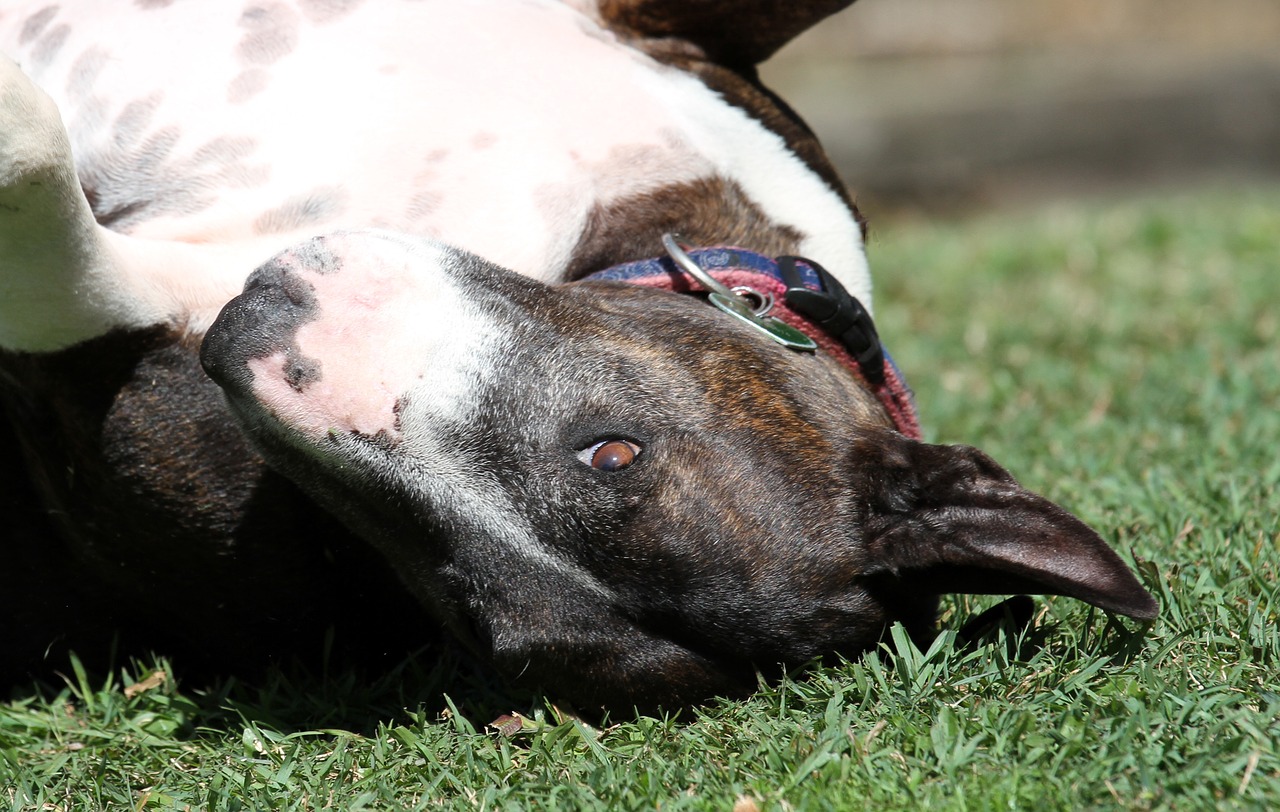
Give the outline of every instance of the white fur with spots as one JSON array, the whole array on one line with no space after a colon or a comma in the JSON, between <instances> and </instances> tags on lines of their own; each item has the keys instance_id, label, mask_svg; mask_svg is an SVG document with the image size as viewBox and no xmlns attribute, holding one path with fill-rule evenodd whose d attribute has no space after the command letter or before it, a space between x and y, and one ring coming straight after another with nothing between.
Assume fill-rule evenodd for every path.
<instances>
[{"instance_id":1,"label":"white fur with spots","mask_svg":"<svg viewBox=\"0 0 1280 812\"><path fill-rule=\"evenodd\" d=\"M335 234L325 239L325 250L344 258L343 269L319 273L287 252L275 261L309 285L318 304L318 316L300 326L294 336L294 352L317 365L315 379L296 387L287 382L289 359L283 350L247 362L253 373L253 398L272 409L275 419L317 443L332 434L381 435L391 443L403 439L396 412L397 404L407 394L432 423L465 425L476 405L467 396L489 357L502 351L503 337L472 305L452 281L447 268L456 255L444 246L387 232L363 232L357 235ZM389 322L398 326L391 341L380 327Z\"/></svg>"},{"instance_id":2,"label":"white fur with spots","mask_svg":"<svg viewBox=\"0 0 1280 812\"><path fill-rule=\"evenodd\" d=\"M802 233L801 252L819 258L865 303L871 289L857 223L837 195L787 149L782 139L684 73L662 66L616 39L593 20L591 4L549 1L365 2L139 3L125 9L94 1L10 3L0 14L0 45L53 100L48 102L10 66L0 107L0 178L30 178L23 168L58 144L44 223L0 208L1 275L0 346L26 350L56 349L116 327L171 322L201 333L254 267L278 251L321 232L369 226L431 236L543 281L561 281L588 218L597 205L714 174L737 183L771 220ZM100 219L118 231L96 226L72 179L71 155ZM1 193L11 202L26 191L9 184ZM55 122L54 105L60 109L69 135Z\"/></svg>"}]
</instances>

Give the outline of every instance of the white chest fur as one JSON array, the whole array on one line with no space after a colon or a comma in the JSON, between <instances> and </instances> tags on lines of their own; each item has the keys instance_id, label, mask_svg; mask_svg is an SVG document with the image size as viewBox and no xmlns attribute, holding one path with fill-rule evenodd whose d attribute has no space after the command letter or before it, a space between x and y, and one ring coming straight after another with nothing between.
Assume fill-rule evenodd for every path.
<instances>
[{"instance_id":1,"label":"white chest fur","mask_svg":"<svg viewBox=\"0 0 1280 812\"><path fill-rule=\"evenodd\" d=\"M846 206L775 134L683 72L658 64L596 25L589 17L554 0L493 0L366 3L135 4L121 11L85 0L6 11L0 19L0 45L56 102L70 133L77 169L99 219L132 237L188 244L242 246L246 267L187 265L209 279L121 281L160 299L138 313L179 309L195 325L236 291L254 263L299 240L338 228L373 226L431 236L547 282L562 279L587 220L600 205L681 182L714 176L733 182L773 221L802 235L801 252L819 258L865 303L871 295L858 227ZM133 274L126 256L117 273Z\"/></svg>"}]
</instances>

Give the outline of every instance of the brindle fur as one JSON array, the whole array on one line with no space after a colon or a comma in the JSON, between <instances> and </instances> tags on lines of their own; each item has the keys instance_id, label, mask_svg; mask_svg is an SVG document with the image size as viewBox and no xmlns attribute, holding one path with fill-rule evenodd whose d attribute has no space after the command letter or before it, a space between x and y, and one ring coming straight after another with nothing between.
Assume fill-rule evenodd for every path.
<instances>
[{"instance_id":1,"label":"brindle fur","mask_svg":"<svg viewBox=\"0 0 1280 812\"><path fill-rule=\"evenodd\" d=\"M594 282L547 287L473 259L477 295L522 343L474 392L483 417L452 445L498 478L500 496L527 516L539 544L582 574L577 580L515 560L448 504L414 504L376 475L404 459L390 435L338 438L349 466L326 467L262 414L247 393L245 360L286 346L308 313L285 268L263 267L204 346L206 364L232 400L240 424L196 358L203 328L182 320L114 332L50 352L0 351L0 505L7 531L3 553L12 585L0 621L0 677L11 680L55 664L50 645L104 651L113 632L190 661L236 669L321 646L325 628L337 624L375 651L406 652L441 621L512 678L591 705L673 706L753 687L756 672L834 652L857 654L898 619L921 641L931 635L940 591L1036 591L1077 596L1113 611L1149 619L1155 604L1103 541L1063 510L1017 486L1006 472L974 449L925 445L899 436L866 386L826 357L789 353L747 332L695 298ZM604 0L598 12L616 34L667 66L688 72L772 130L850 208L856 233L861 217L805 124L759 83L754 65L848 0L755 3ZM242 189L266 182L251 138L215 138L190 160L170 153L176 133L158 126L145 95L109 122L91 96L107 52L90 48L71 75L82 143L81 183L98 221L120 230L203 211L220 184ZM776 254L794 252L803 235L774 222L729 178L717 176L600 205L557 278L567 282L607 265L653 255L662 231L677 230L693 245L732 242ZM226 100L241 105L269 88L301 25L339 25L360 3L310 0L296 14L283 4L258 4L245 18ZM247 217L251 234L418 221L436 202L426 187L401 210L351 218L340 190L312 184ZM610 432L646 446L636 465L609 475L580 464L573 450ZM55 59L70 31L52 4L17 23L34 65ZM288 383L301 393L324 376L323 360L295 354ZM171 3L147 0L133 6L146 15Z\"/></svg>"}]
</instances>

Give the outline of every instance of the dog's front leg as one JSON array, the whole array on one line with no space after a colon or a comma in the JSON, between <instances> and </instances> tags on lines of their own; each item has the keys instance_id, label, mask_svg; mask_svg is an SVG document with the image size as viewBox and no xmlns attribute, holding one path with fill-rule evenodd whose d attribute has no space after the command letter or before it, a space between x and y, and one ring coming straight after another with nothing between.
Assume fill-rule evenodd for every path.
<instances>
[{"instance_id":1,"label":"dog's front leg","mask_svg":"<svg viewBox=\"0 0 1280 812\"><path fill-rule=\"evenodd\" d=\"M105 332L117 324L153 318L155 314L144 313L142 304L119 301L119 292L110 288L111 257L78 183L67 133L54 102L28 79L11 60L0 61L0 346L20 350L53 350Z\"/></svg>"},{"instance_id":2,"label":"dog's front leg","mask_svg":"<svg viewBox=\"0 0 1280 812\"><path fill-rule=\"evenodd\" d=\"M55 351L120 328L142 328L165 323L200 333L225 301L238 293L248 272L274 249L250 243L220 246L138 239L99 226L80 185L67 132L55 103L8 58L0 56L0 349L35 352Z\"/></svg>"}]
</instances>

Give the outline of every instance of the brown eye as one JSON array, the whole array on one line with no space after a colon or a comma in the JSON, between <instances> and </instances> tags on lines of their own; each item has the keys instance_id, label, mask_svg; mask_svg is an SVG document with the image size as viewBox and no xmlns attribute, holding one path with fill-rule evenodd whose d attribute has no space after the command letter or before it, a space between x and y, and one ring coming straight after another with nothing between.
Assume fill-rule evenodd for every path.
<instances>
[{"instance_id":1,"label":"brown eye","mask_svg":"<svg viewBox=\"0 0 1280 812\"><path fill-rule=\"evenodd\" d=\"M610 440L601 443L590 450L590 459L589 463L593 468L607 472L617 471L628 466L634 462L641 450L636 444L623 440Z\"/></svg>"}]
</instances>

